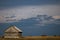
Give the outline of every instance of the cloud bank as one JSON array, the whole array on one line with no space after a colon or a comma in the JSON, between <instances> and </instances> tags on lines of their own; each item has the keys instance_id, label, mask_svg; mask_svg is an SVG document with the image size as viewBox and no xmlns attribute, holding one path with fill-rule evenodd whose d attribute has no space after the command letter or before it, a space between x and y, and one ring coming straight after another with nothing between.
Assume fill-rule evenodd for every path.
<instances>
[{"instance_id":1,"label":"cloud bank","mask_svg":"<svg viewBox=\"0 0 60 40\"><path fill-rule=\"evenodd\" d=\"M41 6L21 6L12 8L8 8L1 10L0 11L0 21L1 23L6 22L15 22L22 19L28 19L26 18L34 17L38 15L49 15L54 16L58 15L56 16L60 15L60 5L43 5Z\"/></svg>"}]
</instances>

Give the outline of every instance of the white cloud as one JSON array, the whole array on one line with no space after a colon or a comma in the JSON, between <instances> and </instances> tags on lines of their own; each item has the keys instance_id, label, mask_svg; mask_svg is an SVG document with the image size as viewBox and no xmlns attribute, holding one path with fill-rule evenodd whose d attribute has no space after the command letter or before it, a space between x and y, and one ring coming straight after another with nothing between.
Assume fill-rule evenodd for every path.
<instances>
[{"instance_id":1,"label":"white cloud","mask_svg":"<svg viewBox=\"0 0 60 40\"><path fill-rule=\"evenodd\" d=\"M53 18L58 19L60 19L60 16L53 16Z\"/></svg>"},{"instance_id":2,"label":"white cloud","mask_svg":"<svg viewBox=\"0 0 60 40\"><path fill-rule=\"evenodd\" d=\"M2 21L2 22L5 22L6 20L9 20L11 21L14 20L15 21L21 20L23 17L25 20L27 18L33 17L39 14L47 14L47 15L51 15L54 16L54 15L60 15L60 5L44 5L44 6L24 6L24 7L15 7L15 8L8 8L8 9L0 10L0 16L5 16L0 19L0 22ZM13 16L13 15L17 17L11 18L10 19L9 18L7 19L5 17L10 17L10 16ZM15 18L16 20L14 20ZM11 19L13 19L11 20Z\"/></svg>"},{"instance_id":3,"label":"white cloud","mask_svg":"<svg viewBox=\"0 0 60 40\"><path fill-rule=\"evenodd\" d=\"M0 16L0 23L4 23L5 21L5 20L4 16Z\"/></svg>"}]
</instances>

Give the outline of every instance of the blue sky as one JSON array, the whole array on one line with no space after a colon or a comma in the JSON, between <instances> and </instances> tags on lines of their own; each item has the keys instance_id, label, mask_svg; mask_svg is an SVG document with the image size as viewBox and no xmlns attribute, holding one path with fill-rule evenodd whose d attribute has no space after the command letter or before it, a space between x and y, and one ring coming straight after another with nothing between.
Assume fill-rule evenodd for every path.
<instances>
[{"instance_id":1,"label":"blue sky","mask_svg":"<svg viewBox=\"0 0 60 40\"><path fill-rule=\"evenodd\" d=\"M42 5L60 5L60 0L0 0L0 11L1 9L1 8L5 8L9 7L7 8L11 7L24 6L32 6L37 5L35 6Z\"/></svg>"},{"instance_id":2,"label":"blue sky","mask_svg":"<svg viewBox=\"0 0 60 40\"><path fill-rule=\"evenodd\" d=\"M20 6L25 5L23 6L30 5L47 5L52 4L50 5L55 4L60 4L60 0L0 0L0 6L6 7L13 6Z\"/></svg>"},{"instance_id":3,"label":"blue sky","mask_svg":"<svg viewBox=\"0 0 60 40\"><path fill-rule=\"evenodd\" d=\"M37 15L43 15L47 14L45 15L50 15L54 17L55 18L60 18L60 0L0 0L0 23L4 23L8 21L5 20L9 20L9 22L14 22L19 20L28 18L33 17L35 17Z\"/></svg>"},{"instance_id":4,"label":"blue sky","mask_svg":"<svg viewBox=\"0 0 60 40\"><path fill-rule=\"evenodd\" d=\"M17 27L20 27L20 25L21 25L21 27L24 32L23 32L23 35L30 35L31 33L29 34L30 30L32 32L32 35L48 34L49 35L51 34L53 35L56 34L59 35L60 32L58 31L59 30L59 25L55 25L53 24L51 26L49 25L45 27L45 26L44 27L41 27L41 26L43 24L44 25L44 21L42 22L42 24L39 23L40 24L36 23L37 24L37 26L33 24L35 23L35 21L32 22L28 20L28 21L26 21L26 24L25 21L24 22L22 22L23 26L21 25L21 23L20 23L21 21L18 21L22 19L28 19L28 18L36 17L37 15L48 15L48 16L52 16L53 18L55 18L55 19L60 19L60 0L0 0L0 25L1 27L0 27L0 30L4 29L3 30L8 27L10 24L9 23L12 22L12 24L14 24L17 25ZM59 21L57 22L54 21L56 24L59 24ZM50 21L47 21L47 24L48 22L50 23ZM2 34L3 31L1 31L1 33L0 34ZM39 20L38 18L37 20ZM27 26L24 25L27 25ZM8 23L6 24L6 23ZM27 26L29 26L27 27ZM6 27L4 28L4 27ZM46 21L46 20L45 20ZM39 21L40 22L40 21ZM15 22L16 22L16 23ZM32 25L31 24L32 24ZM31 25L31 26L30 25ZM35 32L36 32L36 33ZM46 33L45 33L46 32ZM35 33L35 34L34 33Z\"/></svg>"}]
</instances>

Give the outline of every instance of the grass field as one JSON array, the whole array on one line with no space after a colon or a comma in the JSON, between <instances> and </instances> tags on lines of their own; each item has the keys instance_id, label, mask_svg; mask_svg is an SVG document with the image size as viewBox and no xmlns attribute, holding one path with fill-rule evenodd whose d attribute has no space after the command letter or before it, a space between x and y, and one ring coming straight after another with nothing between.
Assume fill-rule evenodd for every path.
<instances>
[{"instance_id":1,"label":"grass field","mask_svg":"<svg viewBox=\"0 0 60 40\"><path fill-rule=\"evenodd\" d=\"M25 36L27 37L19 38L0 38L0 40L60 40L60 36L55 36L57 37L51 36Z\"/></svg>"}]
</instances>

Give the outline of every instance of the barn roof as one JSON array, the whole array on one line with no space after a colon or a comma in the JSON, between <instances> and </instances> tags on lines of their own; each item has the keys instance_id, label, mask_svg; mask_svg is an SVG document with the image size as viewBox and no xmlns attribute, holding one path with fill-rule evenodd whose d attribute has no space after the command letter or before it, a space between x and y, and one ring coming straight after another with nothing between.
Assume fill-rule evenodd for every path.
<instances>
[{"instance_id":1,"label":"barn roof","mask_svg":"<svg viewBox=\"0 0 60 40\"><path fill-rule=\"evenodd\" d=\"M23 31L15 26L11 26L4 31L6 32L21 32Z\"/></svg>"}]
</instances>

